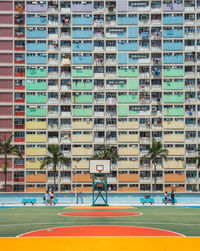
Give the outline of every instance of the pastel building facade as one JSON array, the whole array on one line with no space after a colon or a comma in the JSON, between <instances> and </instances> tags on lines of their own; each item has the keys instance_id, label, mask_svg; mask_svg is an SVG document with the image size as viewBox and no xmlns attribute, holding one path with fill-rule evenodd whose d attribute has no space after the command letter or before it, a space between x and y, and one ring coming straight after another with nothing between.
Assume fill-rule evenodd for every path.
<instances>
[{"instance_id":1,"label":"pastel building facade","mask_svg":"<svg viewBox=\"0 0 200 251\"><path fill-rule=\"evenodd\" d=\"M59 166L56 175L56 189L60 192L73 192L77 186L79 192L91 192L92 180L89 171L89 161L92 155L98 152L103 143L115 146L120 157L118 161L113 161L111 165L111 174L108 179L109 190L115 192L150 192L154 190L154 175L152 165L148 159L142 164L141 157L146 154L153 138L162 142L163 146L169 150L168 162L158 159L156 179L156 191L170 191L173 186L176 192L186 192L199 191L199 172L192 160L196 154L195 150L199 147L200 129L200 12L200 1L188 0L162 0L142 1L118 0L70 1L66 0L50 1L0 0L0 138L4 140L14 134L13 141L23 155L23 161L11 156L8 161L7 190L11 192L43 192L53 185L53 174L51 165L40 171L40 163L47 153L46 149L49 144L59 144L69 161L69 166ZM4 173L0 170L0 190L4 190ZM3 163L3 157L0 158L0 167Z\"/></svg>"}]
</instances>

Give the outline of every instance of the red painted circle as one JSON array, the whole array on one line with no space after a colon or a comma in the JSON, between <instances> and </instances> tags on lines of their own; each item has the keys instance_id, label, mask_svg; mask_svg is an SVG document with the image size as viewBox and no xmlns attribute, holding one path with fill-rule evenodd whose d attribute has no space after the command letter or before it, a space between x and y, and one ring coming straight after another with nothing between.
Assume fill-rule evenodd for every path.
<instances>
[{"instance_id":1,"label":"red painted circle","mask_svg":"<svg viewBox=\"0 0 200 251\"><path fill-rule=\"evenodd\" d=\"M65 227L53 228L31 232L20 235L20 237L66 237L73 236L75 237L80 236L84 237L89 236L101 236L99 237L106 236L135 236L137 237L142 236L140 237L149 236L161 236L165 237L174 236L179 237L183 235L169 231L151 228L138 227L124 226L74 226L72 227Z\"/></svg>"},{"instance_id":2,"label":"red painted circle","mask_svg":"<svg viewBox=\"0 0 200 251\"><path fill-rule=\"evenodd\" d=\"M136 216L141 215L141 213L131 212L125 212L109 211L95 211L91 212L92 211L88 212L69 212L61 213L58 215L66 216L83 217L113 217L130 216Z\"/></svg>"}]
</instances>

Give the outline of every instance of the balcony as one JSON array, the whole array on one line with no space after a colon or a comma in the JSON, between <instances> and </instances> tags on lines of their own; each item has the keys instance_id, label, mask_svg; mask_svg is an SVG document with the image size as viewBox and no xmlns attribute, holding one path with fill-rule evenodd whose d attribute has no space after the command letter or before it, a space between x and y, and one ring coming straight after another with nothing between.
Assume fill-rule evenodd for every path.
<instances>
[{"instance_id":1,"label":"balcony","mask_svg":"<svg viewBox=\"0 0 200 251\"><path fill-rule=\"evenodd\" d=\"M37 30L33 28L29 28L29 30L27 30L26 34L27 38L46 38L46 28L39 30L39 29Z\"/></svg>"},{"instance_id":2,"label":"balcony","mask_svg":"<svg viewBox=\"0 0 200 251\"><path fill-rule=\"evenodd\" d=\"M164 108L164 116L184 116L184 108L183 108L179 107L181 108Z\"/></svg>"},{"instance_id":3,"label":"balcony","mask_svg":"<svg viewBox=\"0 0 200 251\"><path fill-rule=\"evenodd\" d=\"M164 77L183 77L184 75L184 69L178 69L174 68L176 69L170 68L166 69L164 69Z\"/></svg>"},{"instance_id":4,"label":"balcony","mask_svg":"<svg viewBox=\"0 0 200 251\"><path fill-rule=\"evenodd\" d=\"M137 77L138 75L138 70L133 68L133 69L122 68L120 69L119 67L118 72L118 77L127 77L125 78L130 77Z\"/></svg>"},{"instance_id":5,"label":"balcony","mask_svg":"<svg viewBox=\"0 0 200 251\"><path fill-rule=\"evenodd\" d=\"M181 95L177 95L173 94L171 95L164 95L164 103L183 103L184 101L184 96L180 94Z\"/></svg>"},{"instance_id":6,"label":"balcony","mask_svg":"<svg viewBox=\"0 0 200 251\"><path fill-rule=\"evenodd\" d=\"M72 77L92 77L93 75L92 67L91 69L84 69L78 68L80 69L76 68L78 69L73 69L72 72Z\"/></svg>"},{"instance_id":7,"label":"balcony","mask_svg":"<svg viewBox=\"0 0 200 251\"><path fill-rule=\"evenodd\" d=\"M47 24L46 19L46 17L38 17L40 16L36 17L37 16L33 17L27 17L26 20L26 25L46 25Z\"/></svg>"},{"instance_id":8,"label":"balcony","mask_svg":"<svg viewBox=\"0 0 200 251\"><path fill-rule=\"evenodd\" d=\"M176 82L164 82L164 90L183 90L184 89L184 85L183 81L178 81Z\"/></svg>"}]
</instances>

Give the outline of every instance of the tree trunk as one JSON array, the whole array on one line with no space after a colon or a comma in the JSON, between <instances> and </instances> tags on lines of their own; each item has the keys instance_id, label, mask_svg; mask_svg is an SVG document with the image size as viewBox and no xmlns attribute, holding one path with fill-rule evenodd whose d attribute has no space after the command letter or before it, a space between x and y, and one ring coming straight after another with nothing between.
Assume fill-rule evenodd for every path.
<instances>
[{"instance_id":1,"label":"tree trunk","mask_svg":"<svg viewBox=\"0 0 200 251\"><path fill-rule=\"evenodd\" d=\"M157 163L155 161L154 163L154 190L156 193L156 167Z\"/></svg>"},{"instance_id":2,"label":"tree trunk","mask_svg":"<svg viewBox=\"0 0 200 251\"><path fill-rule=\"evenodd\" d=\"M54 172L54 191L56 191L56 165L54 163L54 170L53 168Z\"/></svg>"},{"instance_id":3,"label":"tree trunk","mask_svg":"<svg viewBox=\"0 0 200 251\"><path fill-rule=\"evenodd\" d=\"M7 156L5 153L5 159L4 166L5 164L4 169L4 173L5 183L4 192L7 192Z\"/></svg>"}]
</instances>

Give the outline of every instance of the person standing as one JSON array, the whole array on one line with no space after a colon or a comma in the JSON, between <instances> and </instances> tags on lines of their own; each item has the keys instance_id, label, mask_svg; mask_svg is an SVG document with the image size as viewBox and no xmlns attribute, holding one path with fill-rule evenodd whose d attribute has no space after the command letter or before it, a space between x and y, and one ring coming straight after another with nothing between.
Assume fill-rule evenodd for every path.
<instances>
[{"instance_id":1,"label":"person standing","mask_svg":"<svg viewBox=\"0 0 200 251\"><path fill-rule=\"evenodd\" d=\"M174 204L174 195L175 197L174 192L173 190L171 193L171 202L173 206Z\"/></svg>"},{"instance_id":2,"label":"person standing","mask_svg":"<svg viewBox=\"0 0 200 251\"><path fill-rule=\"evenodd\" d=\"M166 191L164 197L165 206L166 204L167 206L168 199L168 197L167 199L168 195Z\"/></svg>"},{"instance_id":3,"label":"person standing","mask_svg":"<svg viewBox=\"0 0 200 251\"><path fill-rule=\"evenodd\" d=\"M49 203L50 205L50 195L48 190L47 190L44 197L45 203L46 201L46 207Z\"/></svg>"},{"instance_id":4,"label":"person standing","mask_svg":"<svg viewBox=\"0 0 200 251\"><path fill-rule=\"evenodd\" d=\"M51 207L54 201L54 192L51 190L49 194L50 194L50 205Z\"/></svg>"}]
</instances>

